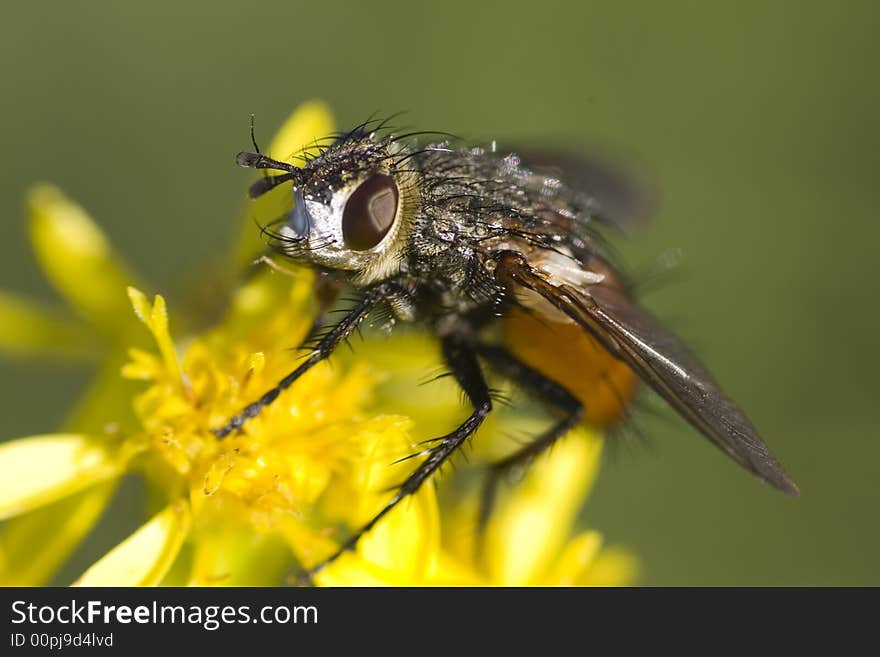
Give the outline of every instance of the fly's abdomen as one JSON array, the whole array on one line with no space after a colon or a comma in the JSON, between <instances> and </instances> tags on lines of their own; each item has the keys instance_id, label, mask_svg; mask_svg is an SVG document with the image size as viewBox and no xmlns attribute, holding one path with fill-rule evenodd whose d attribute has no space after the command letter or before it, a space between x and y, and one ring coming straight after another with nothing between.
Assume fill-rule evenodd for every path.
<instances>
[{"instance_id":1,"label":"fly's abdomen","mask_svg":"<svg viewBox=\"0 0 880 657\"><path fill-rule=\"evenodd\" d=\"M554 322L530 312L514 309L502 320L502 330L505 343L512 353L525 363L568 389L584 405L584 423L600 427L612 425L622 418L636 391L638 379L627 365L612 355L597 341L576 324Z\"/></svg>"}]
</instances>

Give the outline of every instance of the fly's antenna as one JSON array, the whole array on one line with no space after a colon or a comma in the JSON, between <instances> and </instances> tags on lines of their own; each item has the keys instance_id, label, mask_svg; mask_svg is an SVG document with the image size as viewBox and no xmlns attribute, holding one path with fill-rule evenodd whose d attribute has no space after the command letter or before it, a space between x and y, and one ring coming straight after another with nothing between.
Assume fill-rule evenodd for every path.
<instances>
[{"instance_id":1,"label":"fly's antenna","mask_svg":"<svg viewBox=\"0 0 880 657\"><path fill-rule=\"evenodd\" d=\"M300 185L302 178L302 170L292 164L273 159L262 154L255 137L255 116L251 113L250 120L250 136L254 152L241 151L235 157L236 164L243 167L263 170L267 169L286 172L281 175L271 176L267 175L254 183L249 190L249 197L255 198L288 181L292 181L295 186Z\"/></svg>"},{"instance_id":2,"label":"fly's antenna","mask_svg":"<svg viewBox=\"0 0 880 657\"><path fill-rule=\"evenodd\" d=\"M248 152L242 151L237 154L235 160L236 164L245 168L266 169L271 169L289 172L298 174L299 168L291 164L272 159L258 152Z\"/></svg>"},{"instance_id":3,"label":"fly's antenna","mask_svg":"<svg viewBox=\"0 0 880 657\"><path fill-rule=\"evenodd\" d=\"M252 184L248 191L249 198L256 198L262 195L280 185L288 181L293 181L295 186L299 178L298 171L275 176L265 176Z\"/></svg>"},{"instance_id":4,"label":"fly's antenna","mask_svg":"<svg viewBox=\"0 0 880 657\"><path fill-rule=\"evenodd\" d=\"M251 140L254 150L257 154L261 154L261 150L258 145L255 138L255 115L252 113L250 116L250 136Z\"/></svg>"},{"instance_id":5,"label":"fly's antenna","mask_svg":"<svg viewBox=\"0 0 880 657\"><path fill-rule=\"evenodd\" d=\"M247 152L241 152L236 155L235 161L238 165L246 168L278 170L286 172L280 175L266 176L256 181L249 189L249 196L255 199L281 184L288 181L293 181L294 186L300 185L302 178L302 170L291 164L275 160L259 153Z\"/></svg>"}]
</instances>

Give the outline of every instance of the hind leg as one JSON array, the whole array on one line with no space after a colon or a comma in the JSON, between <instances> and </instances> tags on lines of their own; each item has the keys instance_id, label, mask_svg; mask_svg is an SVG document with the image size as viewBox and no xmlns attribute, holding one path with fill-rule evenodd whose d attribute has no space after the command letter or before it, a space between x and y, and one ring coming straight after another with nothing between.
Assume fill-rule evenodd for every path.
<instances>
[{"instance_id":1,"label":"hind leg","mask_svg":"<svg viewBox=\"0 0 880 657\"><path fill-rule=\"evenodd\" d=\"M581 422L584 412L583 404L563 386L520 361L506 349L496 345L480 344L476 348L478 354L503 376L515 382L525 389L541 397L547 402L563 412L562 418L549 428L520 449L506 457L490 465L481 496L478 521L481 532L485 527L494 504L499 484L509 472L532 460L546 450L555 442L564 436Z\"/></svg>"}]
</instances>

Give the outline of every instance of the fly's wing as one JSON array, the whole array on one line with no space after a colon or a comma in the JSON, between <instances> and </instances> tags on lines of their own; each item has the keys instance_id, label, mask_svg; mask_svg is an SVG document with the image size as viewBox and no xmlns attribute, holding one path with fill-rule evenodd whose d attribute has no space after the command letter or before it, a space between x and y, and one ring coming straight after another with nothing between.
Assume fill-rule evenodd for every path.
<instances>
[{"instance_id":1,"label":"fly's wing","mask_svg":"<svg viewBox=\"0 0 880 657\"><path fill-rule=\"evenodd\" d=\"M549 175L559 179L590 208L590 214L604 224L628 233L647 224L658 209L658 195L655 188L644 174L638 172L636 168L593 153L562 150L523 149L515 150L523 166L540 174Z\"/></svg>"},{"instance_id":2,"label":"fly's wing","mask_svg":"<svg viewBox=\"0 0 880 657\"><path fill-rule=\"evenodd\" d=\"M691 424L740 465L783 492L798 495L797 487L757 434L756 430L736 404L726 396L703 365L689 351L680 340L661 327L653 317L626 297L620 289L609 285L598 284L581 291L565 283L554 284L546 273L529 265L524 256L510 252L501 258L498 274L510 282L533 290L599 340L607 349L625 362L654 390Z\"/></svg>"}]
</instances>

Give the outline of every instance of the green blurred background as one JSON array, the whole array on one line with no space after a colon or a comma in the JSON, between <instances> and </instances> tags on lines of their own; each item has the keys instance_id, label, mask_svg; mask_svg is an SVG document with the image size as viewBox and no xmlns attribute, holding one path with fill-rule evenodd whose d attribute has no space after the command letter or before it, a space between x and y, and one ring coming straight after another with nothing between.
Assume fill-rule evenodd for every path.
<instances>
[{"instance_id":1,"label":"green blurred background","mask_svg":"<svg viewBox=\"0 0 880 657\"><path fill-rule=\"evenodd\" d=\"M247 176L231 164L234 151L248 146L248 116L254 112L264 142L296 103L315 96L328 100L345 126L374 112L406 111L411 124L483 139L595 140L633 154L655 175L664 199L654 227L619 248L638 270L649 270L668 249L682 249L681 269L645 301L690 341L749 413L802 488L801 499L787 499L745 475L670 414L640 417L648 448L633 440L610 452L585 518L612 541L630 545L643 559L643 584L880 584L880 442L877 427L878 317L875 254L880 233L875 209L880 145L878 10L875 2L570 2L438 3L431 10L414 3L262 2L99 2L9 3L0 30L0 117L4 151L0 198L5 236L0 244L0 287L52 300L28 249L22 217L23 193L37 179L54 181L91 211L133 265L163 290L226 248L235 231ZM52 431L89 376L85 370L14 360L0 364L4 437Z\"/></svg>"}]
</instances>

